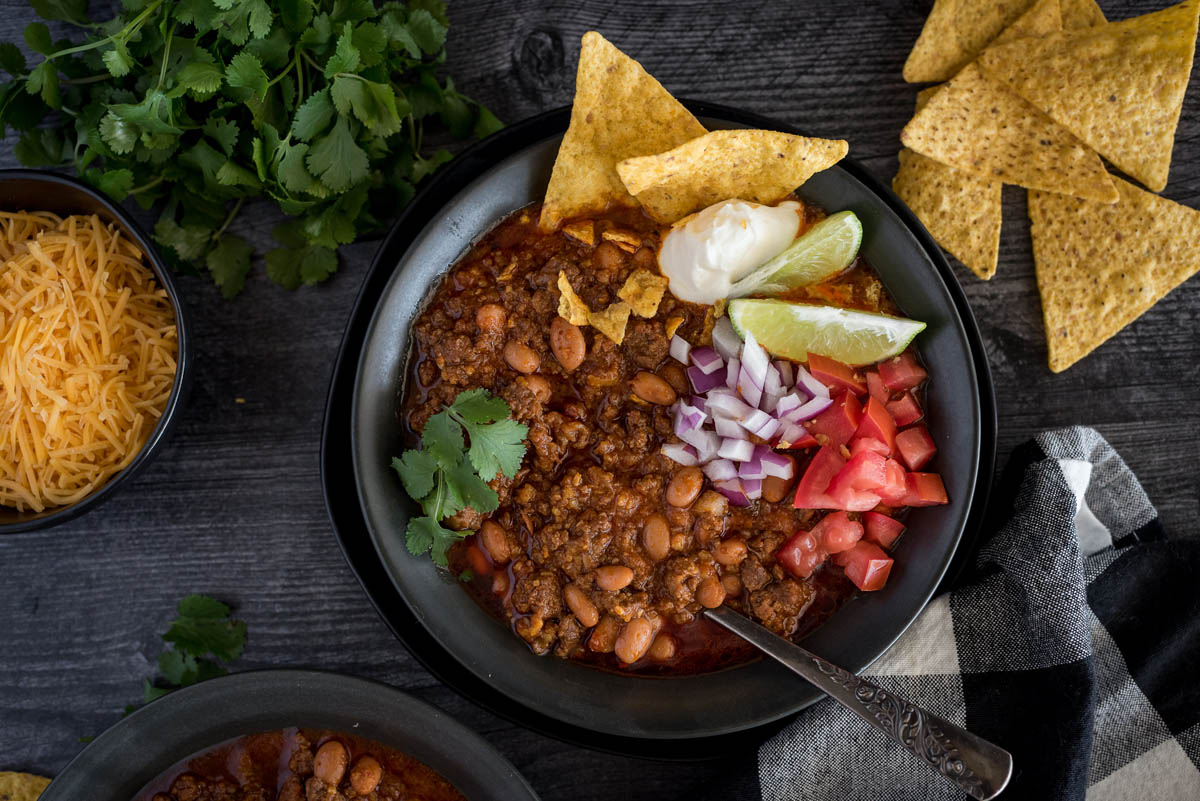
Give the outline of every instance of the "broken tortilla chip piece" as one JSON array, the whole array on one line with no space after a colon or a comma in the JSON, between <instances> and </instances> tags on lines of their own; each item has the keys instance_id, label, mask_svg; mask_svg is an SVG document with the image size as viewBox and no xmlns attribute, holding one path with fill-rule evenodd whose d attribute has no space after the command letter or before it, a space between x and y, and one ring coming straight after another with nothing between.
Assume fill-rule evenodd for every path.
<instances>
[{"instance_id":1,"label":"broken tortilla chip piece","mask_svg":"<svg viewBox=\"0 0 1200 801\"><path fill-rule=\"evenodd\" d=\"M603 211L613 205L636 206L616 172L616 164L623 159L666 151L706 132L702 125L644 69L593 30L583 36L570 123L557 154L539 220L542 230L553 230L566 218Z\"/></svg>"},{"instance_id":2,"label":"broken tortilla chip piece","mask_svg":"<svg viewBox=\"0 0 1200 801\"><path fill-rule=\"evenodd\" d=\"M998 259L1002 214L1002 183L949 167L905 148L899 155L899 169L892 182L893 190L918 217L936 241L982 279L988 280L995 274Z\"/></svg>"},{"instance_id":3,"label":"broken tortilla chip piece","mask_svg":"<svg viewBox=\"0 0 1200 801\"><path fill-rule=\"evenodd\" d=\"M575 292L564 272L560 270L557 283L560 293L558 315L574 325L588 325L590 312L589 308Z\"/></svg>"},{"instance_id":4,"label":"broken tortilla chip piece","mask_svg":"<svg viewBox=\"0 0 1200 801\"><path fill-rule=\"evenodd\" d=\"M603 232L602 237L604 240L612 242L626 252L632 253L641 247L642 241L641 237L631 232L617 229L611 229Z\"/></svg>"},{"instance_id":5,"label":"broken tortilla chip piece","mask_svg":"<svg viewBox=\"0 0 1200 801\"><path fill-rule=\"evenodd\" d=\"M927 105L904 127L900 141L913 150L948 165L985 177L1034 189L1059 192L1104 202L1115 202L1118 192L1096 153L1061 126L1017 96L986 77L974 63L963 70L930 98Z\"/></svg>"},{"instance_id":6,"label":"broken tortilla chip piece","mask_svg":"<svg viewBox=\"0 0 1200 801\"><path fill-rule=\"evenodd\" d=\"M606 336L616 344L620 345L623 341L627 324L631 313L631 307L625 301L616 301L600 312L589 312L588 323Z\"/></svg>"},{"instance_id":7,"label":"broken tortilla chip piece","mask_svg":"<svg viewBox=\"0 0 1200 801\"><path fill-rule=\"evenodd\" d=\"M668 279L664 276L656 274L644 269L637 269L626 280L617 294L619 298L629 304L634 314L644 318L650 318L655 315L663 297L668 285Z\"/></svg>"},{"instance_id":8,"label":"broken tortilla chip piece","mask_svg":"<svg viewBox=\"0 0 1200 801\"><path fill-rule=\"evenodd\" d=\"M584 244L591 246L595 244L595 227L593 221L577 221L565 225L562 230L564 234Z\"/></svg>"},{"instance_id":9,"label":"broken tortilla chip piece","mask_svg":"<svg viewBox=\"0 0 1200 801\"><path fill-rule=\"evenodd\" d=\"M1119 204L1099 204L1051 193L1029 192L1029 209L1037 282L1041 297L1051 371L1060 372L1078 361L1142 314L1181 283L1200 270L1200 211L1185 207L1118 179Z\"/></svg>"},{"instance_id":10,"label":"broken tortilla chip piece","mask_svg":"<svg viewBox=\"0 0 1200 801\"><path fill-rule=\"evenodd\" d=\"M1090 27L1106 23L1107 19L1097 4L1094 0L1060 0L1062 26L1064 30L1070 30Z\"/></svg>"},{"instance_id":11,"label":"broken tortilla chip piece","mask_svg":"<svg viewBox=\"0 0 1200 801\"><path fill-rule=\"evenodd\" d=\"M935 0L933 7L916 42L903 67L903 77L906 82L915 83L948 80L974 59L999 34L1033 5L1033 0L1014 0L1010 2L998 2L994 0Z\"/></svg>"},{"instance_id":12,"label":"broken tortilla chip piece","mask_svg":"<svg viewBox=\"0 0 1200 801\"><path fill-rule=\"evenodd\" d=\"M650 216L662 223L673 223L690 213L727 199L736 198L762 203L773 203L782 199L816 173L828 168L843 158L849 149L846 141L818 139L765 130L740 129L713 131L665 152L622 160L617 165L618 173L625 186L637 199Z\"/></svg>"},{"instance_id":13,"label":"broken tortilla chip piece","mask_svg":"<svg viewBox=\"0 0 1200 801\"><path fill-rule=\"evenodd\" d=\"M1017 41L987 49L978 60L982 68L1110 160L1115 166L1157 192L1166 186L1176 130L1195 53L1200 0L1189 0L1171 8L1123 21Z\"/></svg>"},{"instance_id":14,"label":"broken tortilla chip piece","mask_svg":"<svg viewBox=\"0 0 1200 801\"><path fill-rule=\"evenodd\" d=\"M665 323L664 330L667 338L671 339L675 334L681 325L686 321L684 317L680 316L675 316L668 319Z\"/></svg>"},{"instance_id":15,"label":"broken tortilla chip piece","mask_svg":"<svg viewBox=\"0 0 1200 801\"><path fill-rule=\"evenodd\" d=\"M4 801L35 801L42 793L50 783L50 779L26 773L0 771L0 798Z\"/></svg>"}]
</instances>

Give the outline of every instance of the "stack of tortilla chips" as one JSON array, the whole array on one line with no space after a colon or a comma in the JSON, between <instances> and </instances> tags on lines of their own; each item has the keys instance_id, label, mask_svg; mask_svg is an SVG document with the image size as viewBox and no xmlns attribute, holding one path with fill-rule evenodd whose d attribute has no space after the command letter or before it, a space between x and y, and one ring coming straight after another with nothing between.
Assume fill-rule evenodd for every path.
<instances>
[{"instance_id":1,"label":"stack of tortilla chips","mask_svg":"<svg viewBox=\"0 0 1200 801\"><path fill-rule=\"evenodd\" d=\"M1175 133L1194 58L1200 0L1190 0L1164 10L1119 22L1108 22L1094 0L937 0L903 71L909 82L947 81L920 94L916 114L901 133L900 169L892 185L940 243L985 281L996 272L1001 222L1001 184L1009 183L1028 189L1034 254L1052 371L1063 371L1119 331L1200 268L1200 214L1110 175L1101 158L1156 193L1166 186Z\"/></svg>"},{"instance_id":2,"label":"stack of tortilla chips","mask_svg":"<svg viewBox=\"0 0 1200 801\"><path fill-rule=\"evenodd\" d=\"M618 207L640 207L659 223L671 224L714 203L733 198L768 204L781 200L816 173L831 166L845 156L849 145L843 140L816 139L772 131L744 129L709 132L636 61L620 51L596 31L583 35L570 124L559 148L539 218L542 230L561 229L564 234L588 246L596 241L592 222L580 219ZM632 274L613 302L603 309L590 310L574 291L565 275L559 275L560 315L575 325L590 325L620 345L630 314L653 318L667 286L667 279L644 270ZM602 235L631 250L637 243L616 240L612 231Z\"/></svg>"}]
</instances>

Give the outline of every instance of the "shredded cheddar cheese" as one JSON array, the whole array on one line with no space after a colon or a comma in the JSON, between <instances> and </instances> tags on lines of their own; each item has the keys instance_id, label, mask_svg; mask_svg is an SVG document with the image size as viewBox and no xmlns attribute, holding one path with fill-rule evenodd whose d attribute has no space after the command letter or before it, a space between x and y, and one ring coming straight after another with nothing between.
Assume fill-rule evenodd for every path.
<instances>
[{"instance_id":1,"label":"shredded cheddar cheese","mask_svg":"<svg viewBox=\"0 0 1200 801\"><path fill-rule=\"evenodd\" d=\"M173 307L135 245L95 216L58 217L45 212L0 212L0 505L35 511L74 503L97 489L134 459L154 429L170 395L176 371L177 331Z\"/></svg>"}]
</instances>

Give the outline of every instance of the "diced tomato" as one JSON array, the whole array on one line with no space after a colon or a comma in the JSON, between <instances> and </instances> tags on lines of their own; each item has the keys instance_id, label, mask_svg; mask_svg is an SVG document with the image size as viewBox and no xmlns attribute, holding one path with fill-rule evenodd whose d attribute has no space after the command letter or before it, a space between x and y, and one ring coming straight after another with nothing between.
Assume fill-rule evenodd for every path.
<instances>
[{"instance_id":1,"label":"diced tomato","mask_svg":"<svg viewBox=\"0 0 1200 801\"><path fill-rule=\"evenodd\" d=\"M883 383L877 371L872 370L865 372L865 376L869 395L885 405L890 401L891 393Z\"/></svg>"},{"instance_id":2,"label":"diced tomato","mask_svg":"<svg viewBox=\"0 0 1200 801\"><path fill-rule=\"evenodd\" d=\"M910 349L897 356L876 365L883 383L891 391L902 391L909 390L921 384L928 376L927 371L917 363L915 355Z\"/></svg>"},{"instance_id":3,"label":"diced tomato","mask_svg":"<svg viewBox=\"0 0 1200 801\"><path fill-rule=\"evenodd\" d=\"M832 359L813 353L808 353L808 370L815 378L834 391L841 390L850 390L856 395L866 394L867 386L862 376L854 371L850 366Z\"/></svg>"},{"instance_id":4,"label":"diced tomato","mask_svg":"<svg viewBox=\"0 0 1200 801\"><path fill-rule=\"evenodd\" d=\"M884 405L874 397L870 397L865 406L856 432L856 436L873 438L882 442L889 448L889 454L896 448L896 425Z\"/></svg>"},{"instance_id":5,"label":"diced tomato","mask_svg":"<svg viewBox=\"0 0 1200 801\"><path fill-rule=\"evenodd\" d=\"M881 499L877 491L886 485L885 458L881 455L867 449L851 458L832 480L827 493L834 503L835 508L850 511L864 511L874 508Z\"/></svg>"},{"instance_id":6,"label":"diced tomato","mask_svg":"<svg viewBox=\"0 0 1200 801\"><path fill-rule=\"evenodd\" d=\"M910 472L906 476L906 492L901 505L917 507L939 505L948 503L948 499L943 482L939 474Z\"/></svg>"},{"instance_id":7,"label":"diced tomato","mask_svg":"<svg viewBox=\"0 0 1200 801\"><path fill-rule=\"evenodd\" d=\"M891 547L905 529L904 524L886 515L871 511L866 511L863 516L863 522L865 531L864 538L886 549Z\"/></svg>"},{"instance_id":8,"label":"diced tomato","mask_svg":"<svg viewBox=\"0 0 1200 801\"><path fill-rule=\"evenodd\" d=\"M879 590L885 585L894 561L877 544L861 540L850 549L835 556L834 562L843 567L845 574L860 590L867 591Z\"/></svg>"},{"instance_id":9,"label":"diced tomato","mask_svg":"<svg viewBox=\"0 0 1200 801\"><path fill-rule=\"evenodd\" d=\"M912 392L907 392L898 399L887 403L886 408L893 418L897 426L902 427L915 423L923 417L923 411Z\"/></svg>"},{"instance_id":10,"label":"diced tomato","mask_svg":"<svg viewBox=\"0 0 1200 801\"><path fill-rule=\"evenodd\" d=\"M833 405L809 422L808 428L815 435L825 435L825 444L839 447L846 444L857 431L862 415L862 408L853 393L849 391L843 391L834 398Z\"/></svg>"},{"instance_id":11,"label":"diced tomato","mask_svg":"<svg viewBox=\"0 0 1200 801\"><path fill-rule=\"evenodd\" d=\"M852 457L864 451L871 451L879 454L885 457L890 456L891 452L887 445L880 441L870 437L856 436L847 444Z\"/></svg>"},{"instance_id":12,"label":"diced tomato","mask_svg":"<svg viewBox=\"0 0 1200 801\"><path fill-rule=\"evenodd\" d=\"M863 537L864 528L859 522L850 520L845 511L837 511L827 515L814 526L810 533L817 541L822 549L829 554L835 554L849 549Z\"/></svg>"},{"instance_id":13,"label":"diced tomato","mask_svg":"<svg viewBox=\"0 0 1200 801\"><path fill-rule=\"evenodd\" d=\"M785 447L782 441L774 447L793 450L814 447L820 444L816 438L803 426L799 424L793 424L795 429L799 429L800 433L798 438L793 441L788 441ZM784 426L784 430L788 430L788 426Z\"/></svg>"},{"instance_id":14,"label":"diced tomato","mask_svg":"<svg viewBox=\"0 0 1200 801\"><path fill-rule=\"evenodd\" d=\"M798 483L794 500L794 508L815 509L825 509L836 508L827 492L829 485L833 478L847 462L835 447L823 446L818 450Z\"/></svg>"},{"instance_id":15,"label":"diced tomato","mask_svg":"<svg viewBox=\"0 0 1200 801\"><path fill-rule=\"evenodd\" d=\"M877 491L883 503L893 507L905 505L904 501L908 494L906 479L906 472L900 463L892 459L888 459L885 463L885 486Z\"/></svg>"},{"instance_id":16,"label":"diced tomato","mask_svg":"<svg viewBox=\"0 0 1200 801\"><path fill-rule=\"evenodd\" d=\"M896 437L896 446L901 457L910 470L915 471L919 470L936 454L937 450L935 443L924 426L915 426L899 433Z\"/></svg>"},{"instance_id":17,"label":"diced tomato","mask_svg":"<svg viewBox=\"0 0 1200 801\"><path fill-rule=\"evenodd\" d=\"M776 553L776 559L790 572L799 578L808 578L819 564L824 562L828 555L819 545L812 533L802 530L793 535Z\"/></svg>"}]
</instances>

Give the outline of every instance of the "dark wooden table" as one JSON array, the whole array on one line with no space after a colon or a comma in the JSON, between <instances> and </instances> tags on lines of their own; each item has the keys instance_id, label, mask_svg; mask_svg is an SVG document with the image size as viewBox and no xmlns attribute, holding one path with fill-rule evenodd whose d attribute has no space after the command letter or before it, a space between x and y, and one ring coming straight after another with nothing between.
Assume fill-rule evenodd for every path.
<instances>
[{"instance_id":1,"label":"dark wooden table","mask_svg":"<svg viewBox=\"0 0 1200 801\"><path fill-rule=\"evenodd\" d=\"M182 424L164 451L133 485L83 519L53 530L0 538L0 767L55 775L81 747L78 737L99 733L119 719L126 704L140 701L142 677L152 675L164 625L183 594L204 591L233 603L250 628L250 643L238 667L305 666L341 671L389 682L446 710L494 743L547 799L654 799L679 796L690 785L749 762L749 756L699 764L664 764L595 753L531 733L485 712L439 684L390 636L344 562L325 514L318 474L318 444L328 377L349 310L377 242L365 241L343 249L344 268L326 285L287 294L256 271L239 299L225 303L207 280L183 279L183 293L195 313L196 381ZM456 84L510 122L570 101L579 36L591 27L600 30L643 64L676 95L726 103L780 118L816 135L847 138L853 155L886 180L895 172L899 131L911 113L916 89L901 82L900 67L922 24L930 0L779 3L771 0L591 0L587 2L461 0L451 6L450 63ZM984 333L999 401L1001 461L1015 445L1044 428L1083 422L1100 428L1137 472L1169 528L1181 534L1200 530L1200 279L1188 283L1094 354L1061 376L1048 371L1022 191L1009 187L1000 269L988 284L955 265ZM1200 208L1200 87L1193 86L1184 105L1167 197ZM16 41L33 14L22 1L6 0L0 20L0 40ZM265 206L240 218L237 231L261 244L278 218ZM1154 9L1167 0L1101 0L1113 20ZM11 138L0 145L0 166L14 166Z\"/></svg>"}]
</instances>

